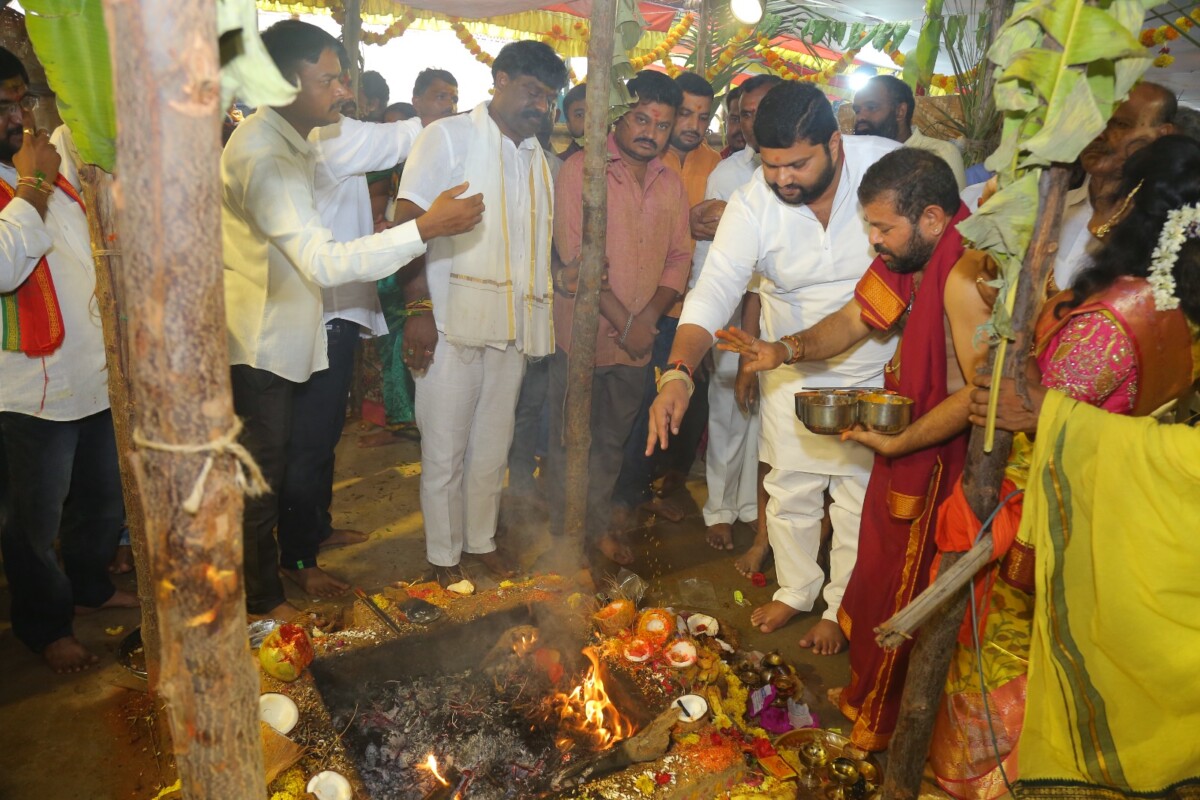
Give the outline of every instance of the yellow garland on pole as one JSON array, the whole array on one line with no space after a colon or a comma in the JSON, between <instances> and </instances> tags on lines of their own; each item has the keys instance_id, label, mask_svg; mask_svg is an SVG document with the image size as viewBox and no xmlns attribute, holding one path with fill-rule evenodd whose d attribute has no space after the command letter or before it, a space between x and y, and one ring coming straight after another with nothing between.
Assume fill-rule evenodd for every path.
<instances>
[{"instance_id":1,"label":"yellow garland on pole","mask_svg":"<svg viewBox=\"0 0 1200 800\"><path fill-rule=\"evenodd\" d=\"M677 24L670 28L664 40L650 52L644 55L630 58L630 66L635 72L643 69L658 60L669 61L669 54L691 27L695 19L695 15L689 11Z\"/></svg>"}]
</instances>

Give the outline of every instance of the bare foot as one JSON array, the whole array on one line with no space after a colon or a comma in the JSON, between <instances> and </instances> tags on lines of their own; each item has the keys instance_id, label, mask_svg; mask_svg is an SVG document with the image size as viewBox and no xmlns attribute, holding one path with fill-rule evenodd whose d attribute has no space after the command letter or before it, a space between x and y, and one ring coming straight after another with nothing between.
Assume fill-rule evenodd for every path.
<instances>
[{"instance_id":1,"label":"bare foot","mask_svg":"<svg viewBox=\"0 0 1200 800\"><path fill-rule=\"evenodd\" d=\"M773 600L754 610L751 615L751 622L763 633L771 633L786 624L799 611L784 603Z\"/></svg>"},{"instance_id":2,"label":"bare foot","mask_svg":"<svg viewBox=\"0 0 1200 800\"><path fill-rule=\"evenodd\" d=\"M349 529L334 529L329 536L320 543L319 550L322 551L365 542L369 539L369 535L360 531Z\"/></svg>"},{"instance_id":3,"label":"bare foot","mask_svg":"<svg viewBox=\"0 0 1200 800\"><path fill-rule=\"evenodd\" d=\"M87 669L99 662L99 658L88 650L73 636L66 636L52 642L44 648L42 655L52 670L57 673L62 674L76 673Z\"/></svg>"},{"instance_id":4,"label":"bare foot","mask_svg":"<svg viewBox=\"0 0 1200 800\"><path fill-rule=\"evenodd\" d=\"M707 527L706 536L706 540L710 547L717 550L733 550L732 533L732 525L727 523L718 523Z\"/></svg>"},{"instance_id":5,"label":"bare foot","mask_svg":"<svg viewBox=\"0 0 1200 800\"><path fill-rule=\"evenodd\" d=\"M513 578L517 573L517 569L510 556L499 549L487 553L469 554L475 559L484 565L493 576L503 579Z\"/></svg>"},{"instance_id":6,"label":"bare foot","mask_svg":"<svg viewBox=\"0 0 1200 800\"><path fill-rule=\"evenodd\" d=\"M269 619L305 626L309 625L325 630L331 627L331 620L319 612L302 610L288 602L284 602L263 614L247 614L248 620L252 622Z\"/></svg>"},{"instance_id":7,"label":"bare foot","mask_svg":"<svg viewBox=\"0 0 1200 800\"><path fill-rule=\"evenodd\" d=\"M407 426L394 429L383 429L360 435L357 441L357 446L361 448L369 448L387 446L405 441L420 441L420 435L415 426Z\"/></svg>"},{"instance_id":8,"label":"bare foot","mask_svg":"<svg viewBox=\"0 0 1200 800\"><path fill-rule=\"evenodd\" d=\"M746 578L750 578L754 573L763 571L763 566L770 551L770 546L766 543L761 543L756 540L747 551L734 561L734 565L736 570Z\"/></svg>"},{"instance_id":9,"label":"bare foot","mask_svg":"<svg viewBox=\"0 0 1200 800\"><path fill-rule=\"evenodd\" d=\"M349 589L349 585L334 577L320 568L314 567L299 569L281 569L282 573L294 581L307 594L320 597L331 598L339 596Z\"/></svg>"},{"instance_id":10,"label":"bare foot","mask_svg":"<svg viewBox=\"0 0 1200 800\"><path fill-rule=\"evenodd\" d=\"M91 607L75 605L75 614L83 616L103 610L118 608L140 608L140 601L136 595L126 591L117 589L110 598L101 605L97 607Z\"/></svg>"},{"instance_id":11,"label":"bare foot","mask_svg":"<svg viewBox=\"0 0 1200 800\"><path fill-rule=\"evenodd\" d=\"M683 510L669 500L659 497L644 503L640 508L648 513L659 516L671 522L676 523L682 521L685 517Z\"/></svg>"},{"instance_id":12,"label":"bare foot","mask_svg":"<svg viewBox=\"0 0 1200 800\"><path fill-rule=\"evenodd\" d=\"M664 475L656 494L660 497L667 497L686 484L687 475L676 470L671 470Z\"/></svg>"},{"instance_id":13,"label":"bare foot","mask_svg":"<svg viewBox=\"0 0 1200 800\"><path fill-rule=\"evenodd\" d=\"M128 574L134 570L134 565L132 553L132 549L130 545L119 545L113 560L107 569L110 573L118 575L123 574Z\"/></svg>"},{"instance_id":14,"label":"bare foot","mask_svg":"<svg viewBox=\"0 0 1200 800\"><path fill-rule=\"evenodd\" d=\"M610 531L597 541L597 547L605 556L617 564L623 566L628 566L635 560L632 549L623 534Z\"/></svg>"},{"instance_id":15,"label":"bare foot","mask_svg":"<svg viewBox=\"0 0 1200 800\"><path fill-rule=\"evenodd\" d=\"M849 643L837 623L826 619L821 619L798 641L801 647L811 648L813 653L824 655L832 655L840 652Z\"/></svg>"}]
</instances>

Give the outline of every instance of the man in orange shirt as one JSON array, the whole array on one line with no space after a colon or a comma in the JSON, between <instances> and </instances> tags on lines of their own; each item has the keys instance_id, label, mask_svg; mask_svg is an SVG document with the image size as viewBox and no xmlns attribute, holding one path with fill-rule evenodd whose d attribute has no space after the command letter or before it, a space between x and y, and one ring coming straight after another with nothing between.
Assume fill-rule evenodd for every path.
<instances>
[{"instance_id":1,"label":"man in orange shirt","mask_svg":"<svg viewBox=\"0 0 1200 800\"><path fill-rule=\"evenodd\" d=\"M645 456L643 443L648 425L648 410L657 392L651 372L645 386L643 404L625 448L624 461L613 499L619 513L628 513L648 502L647 509L671 521L682 520L683 512L666 497L684 481L690 469L708 418L707 403L696 402L684 420L675 446L669 451L649 457ZM666 151L661 155L662 163L681 177L687 196L689 209L703 201L709 175L721 161L720 154L707 144L705 136L712 118L715 93L710 83L698 74L686 71L674 79L682 94L683 99L676 116ZM658 331L651 357L651 365L660 369L664 367L672 345L682 305L682 298L657 322ZM650 487L657 465L665 474L661 499L654 498ZM699 398L707 398L706 382L696 375ZM690 240L690 251L694 251L694 240Z\"/></svg>"}]
</instances>

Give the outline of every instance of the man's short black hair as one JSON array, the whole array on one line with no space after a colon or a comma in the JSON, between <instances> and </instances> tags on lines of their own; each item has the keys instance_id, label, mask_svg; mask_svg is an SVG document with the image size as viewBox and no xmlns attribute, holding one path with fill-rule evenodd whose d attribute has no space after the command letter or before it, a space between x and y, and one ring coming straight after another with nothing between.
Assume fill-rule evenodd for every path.
<instances>
[{"instance_id":1,"label":"man's short black hair","mask_svg":"<svg viewBox=\"0 0 1200 800\"><path fill-rule=\"evenodd\" d=\"M682 104L683 93L678 84L663 73L651 70L642 70L627 82L628 92L635 97L638 103L649 102L662 103L676 109Z\"/></svg>"},{"instance_id":2,"label":"man's short black hair","mask_svg":"<svg viewBox=\"0 0 1200 800\"><path fill-rule=\"evenodd\" d=\"M587 83L579 83L570 89L566 94L563 100L563 109L565 113L573 104L586 100Z\"/></svg>"},{"instance_id":3,"label":"man's short black hair","mask_svg":"<svg viewBox=\"0 0 1200 800\"><path fill-rule=\"evenodd\" d=\"M6 49L0 47L0 81L4 81L16 77L20 77L27 86L29 83L29 78L28 73L25 67L18 57Z\"/></svg>"},{"instance_id":4,"label":"man's short black hair","mask_svg":"<svg viewBox=\"0 0 1200 800\"><path fill-rule=\"evenodd\" d=\"M422 96L429 88L433 82L439 80L457 88L458 84L454 75L447 70L438 68L427 68L419 73L414 84L413 91L413 96L416 97Z\"/></svg>"},{"instance_id":5,"label":"man's short black hair","mask_svg":"<svg viewBox=\"0 0 1200 800\"><path fill-rule=\"evenodd\" d=\"M360 90L365 97L371 99L377 99L381 108L387 105L390 95L389 85L380 73L376 71L366 71L360 77Z\"/></svg>"},{"instance_id":6,"label":"man's short black hair","mask_svg":"<svg viewBox=\"0 0 1200 800\"><path fill-rule=\"evenodd\" d=\"M683 93L691 94L696 96L708 98L713 98L715 93L711 83L696 73L692 72L683 72L673 79Z\"/></svg>"},{"instance_id":7,"label":"man's short black hair","mask_svg":"<svg viewBox=\"0 0 1200 800\"><path fill-rule=\"evenodd\" d=\"M869 83L879 86L883 89L890 99L893 109L903 103L907 106L906 110L905 121L907 125L911 126L915 107L915 99L912 89L902 80L892 75L879 75L869 79Z\"/></svg>"},{"instance_id":8,"label":"man's short black hair","mask_svg":"<svg viewBox=\"0 0 1200 800\"><path fill-rule=\"evenodd\" d=\"M314 25L293 19L285 19L274 24L261 34L261 39L272 59L279 70L286 78L290 78L298 62L303 61L316 65L325 49L331 49L336 53L344 70L349 60L344 47L334 36Z\"/></svg>"},{"instance_id":9,"label":"man's short black hair","mask_svg":"<svg viewBox=\"0 0 1200 800\"><path fill-rule=\"evenodd\" d=\"M568 81L568 70L562 59L550 46L535 40L522 40L506 44L494 59L492 66L493 79L499 73L503 72L511 79L526 75L531 76L552 89L559 90L565 87Z\"/></svg>"},{"instance_id":10,"label":"man's short black hair","mask_svg":"<svg viewBox=\"0 0 1200 800\"><path fill-rule=\"evenodd\" d=\"M411 119L417 116L415 108L411 103L403 102L398 102L387 106L384 111L384 115L391 114L396 114L403 120Z\"/></svg>"},{"instance_id":11,"label":"man's short black hair","mask_svg":"<svg viewBox=\"0 0 1200 800\"><path fill-rule=\"evenodd\" d=\"M776 75L767 74L753 76L742 83L739 88L742 95L755 92L765 87L772 88L784 82L782 78Z\"/></svg>"},{"instance_id":12,"label":"man's short black hair","mask_svg":"<svg viewBox=\"0 0 1200 800\"><path fill-rule=\"evenodd\" d=\"M951 217L959 210L961 202L956 179L950 167L940 156L928 151L910 147L903 147L886 154L867 169L858 188L859 203L865 206L891 193L896 213L915 224L925 209L930 206L938 206Z\"/></svg>"},{"instance_id":13,"label":"man's short black hair","mask_svg":"<svg viewBox=\"0 0 1200 800\"><path fill-rule=\"evenodd\" d=\"M743 91L741 87L732 87L725 94L723 101L725 108L728 109L731 103L739 98Z\"/></svg>"},{"instance_id":14,"label":"man's short black hair","mask_svg":"<svg viewBox=\"0 0 1200 800\"><path fill-rule=\"evenodd\" d=\"M830 103L823 92L811 83L781 82L765 95L758 109L753 129L760 148L787 149L800 140L812 144L828 145L831 137L838 129L838 124Z\"/></svg>"}]
</instances>

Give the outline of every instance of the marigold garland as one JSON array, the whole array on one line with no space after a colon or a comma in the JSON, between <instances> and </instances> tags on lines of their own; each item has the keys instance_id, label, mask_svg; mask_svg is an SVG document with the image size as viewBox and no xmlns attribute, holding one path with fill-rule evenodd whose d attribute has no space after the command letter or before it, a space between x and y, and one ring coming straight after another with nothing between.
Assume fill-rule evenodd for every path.
<instances>
[{"instance_id":1,"label":"marigold garland","mask_svg":"<svg viewBox=\"0 0 1200 800\"><path fill-rule=\"evenodd\" d=\"M1200 24L1200 4L1187 15L1178 17L1173 24L1166 24L1155 27L1148 27L1142 30L1139 35L1139 40L1142 45L1148 48L1165 45L1168 41L1178 40L1181 31L1186 32L1191 30L1196 24ZM1169 48L1163 47L1152 63L1154 67L1164 68L1171 65L1175 60L1173 56L1169 55Z\"/></svg>"},{"instance_id":2,"label":"marigold garland","mask_svg":"<svg viewBox=\"0 0 1200 800\"><path fill-rule=\"evenodd\" d=\"M705 78L711 82L720 72L731 64L742 42L751 36L754 30L754 26L744 25L736 32L729 45L721 52L716 60L706 71Z\"/></svg>"},{"instance_id":3,"label":"marigold garland","mask_svg":"<svg viewBox=\"0 0 1200 800\"><path fill-rule=\"evenodd\" d=\"M451 23L451 27L455 32L456 36L466 49L474 56L476 60L485 65L490 67L495 59L489 54L484 52L474 37L461 22L459 18L452 18Z\"/></svg>"},{"instance_id":4,"label":"marigold garland","mask_svg":"<svg viewBox=\"0 0 1200 800\"><path fill-rule=\"evenodd\" d=\"M413 11L409 9L396 19L381 32L361 31L360 39L363 44L382 45L402 35L417 19ZM345 26L345 10L343 5L331 8L331 15L340 26Z\"/></svg>"},{"instance_id":5,"label":"marigold garland","mask_svg":"<svg viewBox=\"0 0 1200 800\"><path fill-rule=\"evenodd\" d=\"M662 60L669 60L669 54L691 27L695 19L695 15L690 12L683 16L680 22L670 28L665 38L651 52L630 59L630 65L635 72L643 69L655 61Z\"/></svg>"}]
</instances>

